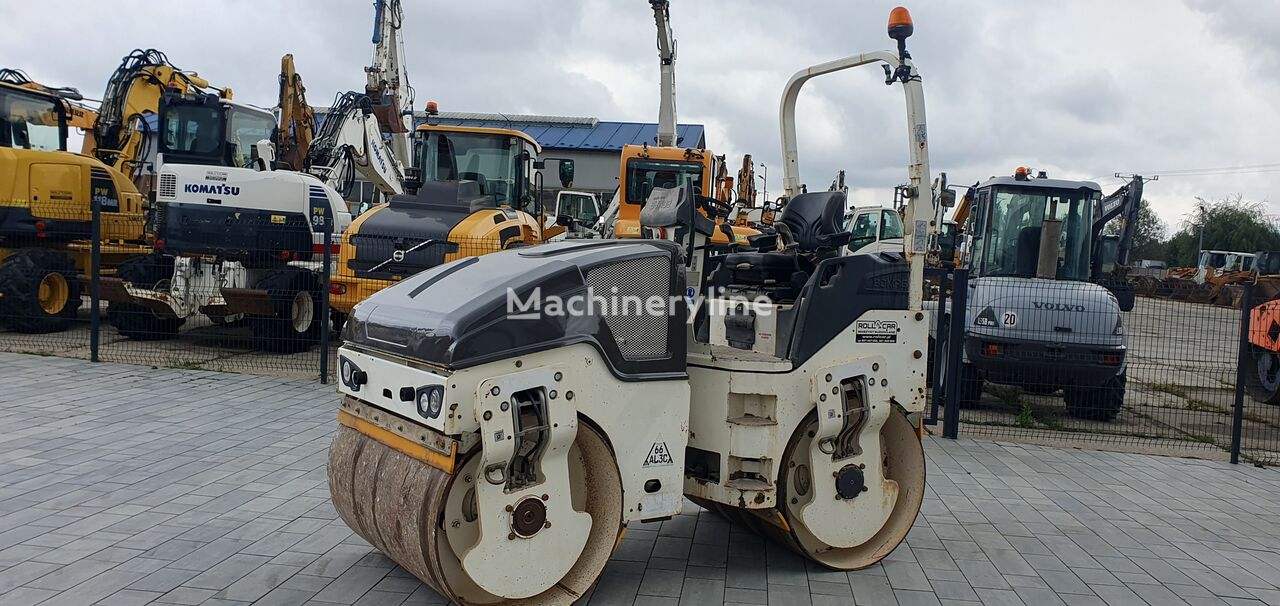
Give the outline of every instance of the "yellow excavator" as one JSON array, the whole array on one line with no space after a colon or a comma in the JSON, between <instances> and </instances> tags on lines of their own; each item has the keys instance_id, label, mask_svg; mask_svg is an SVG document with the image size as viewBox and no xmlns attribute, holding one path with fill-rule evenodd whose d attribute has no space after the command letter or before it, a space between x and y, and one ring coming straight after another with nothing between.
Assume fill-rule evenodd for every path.
<instances>
[{"instance_id":1,"label":"yellow excavator","mask_svg":"<svg viewBox=\"0 0 1280 606\"><path fill-rule=\"evenodd\" d=\"M0 320L8 330L30 333L49 333L67 329L81 304L81 276L91 271L92 205L96 202L101 210L101 260L104 268L112 268L126 257L147 252L144 240L143 197L127 176L95 158L67 151L68 127L85 127L93 112L75 103L83 98L76 90L39 85L17 70L0 70Z\"/></svg>"},{"instance_id":2,"label":"yellow excavator","mask_svg":"<svg viewBox=\"0 0 1280 606\"><path fill-rule=\"evenodd\" d=\"M616 238L645 238L640 223L640 216L646 200L655 189L672 189L690 184L702 196L706 196L702 212L710 214L717 224L723 224L730 219L733 188L723 156L715 156L710 150L681 147L677 133L675 98L675 74L676 44L670 23L669 0L650 0L657 28L657 44L660 63L660 92L659 121L654 145L624 145L621 154L617 218L612 229ZM744 226L733 225L716 231L711 240L712 246L724 246L732 243L746 244L751 236L758 235L760 231Z\"/></svg>"}]
</instances>

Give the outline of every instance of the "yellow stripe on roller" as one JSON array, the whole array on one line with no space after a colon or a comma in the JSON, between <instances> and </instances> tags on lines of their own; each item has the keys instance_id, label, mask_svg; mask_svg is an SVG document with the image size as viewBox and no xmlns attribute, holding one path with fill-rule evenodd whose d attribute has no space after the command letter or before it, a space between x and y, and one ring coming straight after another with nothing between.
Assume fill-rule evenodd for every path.
<instances>
[{"instance_id":1,"label":"yellow stripe on roller","mask_svg":"<svg viewBox=\"0 0 1280 606\"><path fill-rule=\"evenodd\" d=\"M452 445L450 455L445 455L409 440L362 419L344 410L340 410L338 416L339 423L360 433L405 455L452 475L455 470L457 450L456 444Z\"/></svg>"}]
</instances>

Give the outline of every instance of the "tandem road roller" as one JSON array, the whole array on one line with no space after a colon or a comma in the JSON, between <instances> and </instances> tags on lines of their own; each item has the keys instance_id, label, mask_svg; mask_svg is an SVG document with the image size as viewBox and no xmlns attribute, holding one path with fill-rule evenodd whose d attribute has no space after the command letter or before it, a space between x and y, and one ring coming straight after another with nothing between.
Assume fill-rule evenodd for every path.
<instances>
[{"instance_id":1,"label":"tandem road roller","mask_svg":"<svg viewBox=\"0 0 1280 606\"><path fill-rule=\"evenodd\" d=\"M775 539L811 560L834 569L857 569L879 562L903 540L918 514L926 481L918 418L924 406L928 318L922 309L923 263L934 234L930 223L939 194L930 187L922 83L904 47L912 25L901 7L889 19L897 52L871 52L798 71L786 87L780 112L788 202L778 221L780 241L722 255L711 244L721 206L700 195L692 182L653 190L639 219L648 239L567 241L467 258L434 267L387 288L354 307L339 355L340 426L330 450L328 475L334 506L351 529L437 591L460 604L570 604L591 589L629 523L666 519L679 513L685 497ZM888 84L902 83L906 99L910 164L903 251L841 256L850 236L841 223L847 200L843 192L800 193L794 110L797 95L809 78L866 64L883 64Z\"/></svg>"}]
</instances>

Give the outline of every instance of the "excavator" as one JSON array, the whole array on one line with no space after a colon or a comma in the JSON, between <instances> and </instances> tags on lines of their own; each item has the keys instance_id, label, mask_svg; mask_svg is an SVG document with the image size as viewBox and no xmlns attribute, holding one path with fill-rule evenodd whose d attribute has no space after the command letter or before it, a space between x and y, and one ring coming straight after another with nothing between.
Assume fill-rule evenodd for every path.
<instances>
[{"instance_id":1,"label":"excavator","mask_svg":"<svg viewBox=\"0 0 1280 606\"><path fill-rule=\"evenodd\" d=\"M50 333L67 329L81 304L82 286L79 276L92 272L93 205L97 203L101 212L100 243L102 270L109 271L126 258L147 252L144 230L144 198L126 175L92 156L67 151L68 127L86 128L95 112L76 103L84 98L76 89L51 87L35 83L19 70L0 70L0 322L9 330L28 333Z\"/></svg>"},{"instance_id":2,"label":"excavator","mask_svg":"<svg viewBox=\"0 0 1280 606\"><path fill-rule=\"evenodd\" d=\"M1104 227L1117 216L1133 217L1143 192L1144 178L1135 174L1124 186L1104 197L1097 183L1048 178L1047 172L1018 167L1011 176L995 176L970 189L970 202L957 209L969 213L965 231L972 238L963 352L957 384L960 406L976 406L984 382L1015 385L1044 394L1061 391L1068 416L1101 422L1114 420L1123 406L1126 388L1127 338L1121 313L1134 307L1133 290L1112 292L1097 260Z\"/></svg>"},{"instance_id":3,"label":"excavator","mask_svg":"<svg viewBox=\"0 0 1280 606\"><path fill-rule=\"evenodd\" d=\"M325 112L323 124L316 130L314 113L307 101L301 76L297 73L292 54L285 54L281 63L279 103L280 128L277 137L277 149L290 158L284 164L315 175L346 198L351 194L357 172L383 196L388 197L404 193L404 167L385 140L375 113L373 100L363 93L351 91L338 94L335 103Z\"/></svg>"},{"instance_id":4,"label":"excavator","mask_svg":"<svg viewBox=\"0 0 1280 606\"><path fill-rule=\"evenodd\" d=\"M732 214L732 180L725 165L724 156L715 156L710 150L681 147L677 134L675 72L677 46L671 26L668 0L649 0L657 28L657 44L660 68L660 93L659 116L655 145L627 145L622 148L619 180L618 207L612 233L617 238L643 238L639 215L649 194L655 189L672 188L690 182L705 195L715 193L713 205L718 216L717 223L724 223ZM746 226L731 225L727 230L718 230L712 239L713 245L747 244L750 236L760 235L760 231Z\"/></svg>"},{"instance_id":5,"label":"excavator","mask_svg":"<svg viewBox=\"0 0 1280 606\"><path fill-rule=\"evenodd\" d=\"M929 229L937 195L931 190L922 83L904 44L913 27L905 8L891 13L889 31L899 49L865 53L802 69L788 81L780 107L788 202L779 219L784 246L724 254L709 242L718 231L711 199L689 182L650 191L637 221L650 238L563 241L453 261L408 277L356 306L339 352L339 413L327 469L331 499L342 520L357 534L453 603L464 605L565 605L579 601L598 579L629 524L672 518L687 499L785 545L816 566L845 571L872 566L894 551L917 519L925 489L925 460L920 438L928 322L921 304L927 235L908 232L902 250L881 255L841 255L850 235L839 223L848 198L841 192L800 193L795 101L809 79L859 66L884 64L906 98L910 184L906 229Z\"/></svg>"},{"instance_id":6,"label":"excavator","mask_svg":"<svg viewBox=\"0 0 1280 606\"><path fill-rule=\"evenodd\" d=\"M115 277L102 278L102 299L109 301L108 320L123 337L145 340L173 338L187 319L203 314L216 324L244 320L251 330L256 348L283 353L303 352L317 342L320 330L323 246L329 229L337 239L351 218L339 194L313 175L277 169L271 138L278 125L271 111L233 102L229 89L212 89L203 78L176 68L157 50L131 52L108 83L96 131L99 157L108 159L143 183L154 183L154 188L142 190L155 197L148 215L155 250L122 261Z\"/></svg>"},{"instance_id":7,"label":"excavator","mask_svg":"<svg viewBox=\"0 0 1280 606\"><path fill-rule=\"evenodd\" d=\"M360 212L342 238L336 268L330 279L329 299L337 326L358 302L411 275L456 259L542 243L552 230L543 230L546 219L538 189L541 147L531 136L516 130L431 124L431 118L439 113L436 102L426 103L427 122L409 134L400 132L401 120L408 120L412 91L408 86L400 30L403 24L399 0L375 2L375 61L366 71L370 75L366 96L373 107L361 105L363 113L371 109L389 137L392 156L384 159L391 166L403 161L403 192L387 192L387 202ZM565 159L559 164L560 180L567 185L573 181L573 162ZM323 131L312 149L334 150L332 143L323 143ZM333 157L333 152L312 153L313 169L322 157ZM372 142L372 121L365 121L365 141ZM374 167L383 161L376 146L371 146ZM399 141L402 134L406 142L402 154ZM382 187L389 187L393 181L385 178ZM414 154L408 154L410 141Z\"/></svg>"}]
</instances>

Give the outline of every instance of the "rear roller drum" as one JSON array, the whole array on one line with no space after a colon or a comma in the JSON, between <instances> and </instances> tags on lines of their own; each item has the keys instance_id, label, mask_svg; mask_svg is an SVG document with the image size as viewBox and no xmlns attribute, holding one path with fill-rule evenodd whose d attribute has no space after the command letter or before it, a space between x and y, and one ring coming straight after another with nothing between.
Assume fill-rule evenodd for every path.
<instances>
[{"instance_id":1,"label":"rear roller drum","mask_svg":"<svg viewBox=\"0 0 1280 606\"><path fill-rule=\"evenodd\" d=\"M586 423L581 423L569 454L570 504L574 510L591 515L591 525L585 545L575 553L554 552L532 560L488 562L484 565L518 570L575 557L567 573L532 596L501 596L484 589L463 566L463 557L482 540L476 484L485 481L480 471L480 452L469 453L452 475L407 456L343 425L330 448L328 472L333 504L342 518L356 533L442 595L462 605L515 603L535 605L570 605L589 590L607 563L621 531L622 499L621 483L613 455L602 437ZM539 499L523 500L512 508L501 537L484 537L488 541L520 541L556 530L544 528L546 508L556 506L558 494L545 504Z\"/></svg>"},{"instance_id":2,"label":"rear roller drum","mask_svg":"<svg viewBox=\"0 0 1280 606\"><path fill-rule=\"evenodd\" d=\"M804 524L800 511L814 497L813 482L837 481L836 491L841 494L854 494L861 488L857 483L862 475L818 478L809 471L808 459L814 430L818 427L816 416L812 414L803 422L789 443L783 458L777 486L777 508L768 510L747 510L694 498L698 504L756 532L788 546L805 558L833 569L854 570L874 565L894 550L911 529L921 506L925 485L925 465L922 445L913 427L904 414L894 408L880 433L885 478L898 483L897 498L884 524L869 540L853 547L837 548L821 543Z\"/></svg>"}]
</instances>

